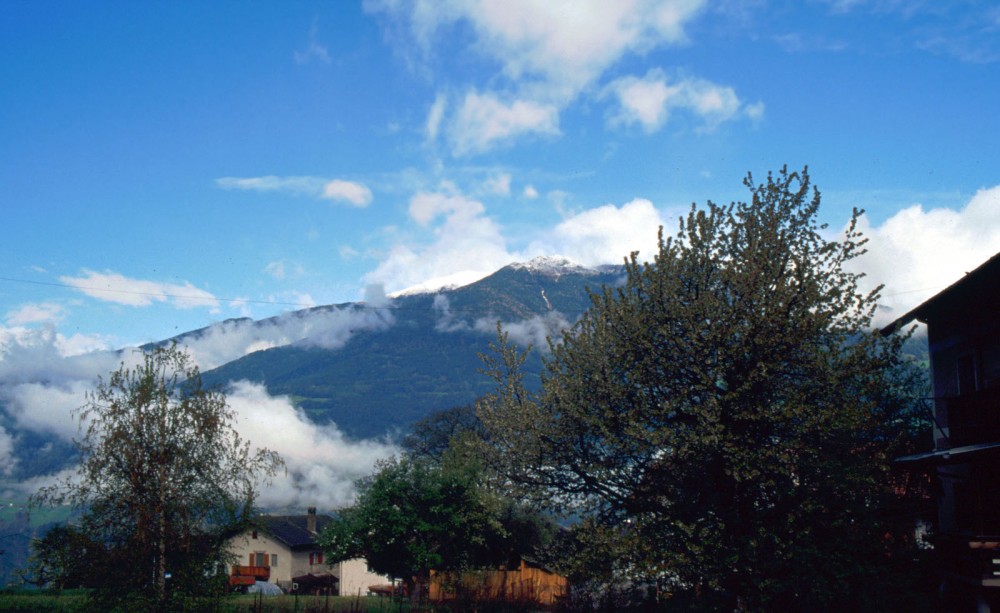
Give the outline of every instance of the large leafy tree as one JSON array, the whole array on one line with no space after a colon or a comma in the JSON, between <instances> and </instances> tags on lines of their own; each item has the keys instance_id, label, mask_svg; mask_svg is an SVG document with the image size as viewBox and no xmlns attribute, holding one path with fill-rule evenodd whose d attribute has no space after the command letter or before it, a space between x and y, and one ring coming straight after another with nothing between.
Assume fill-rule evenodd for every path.
<instances>
[{"instance_id":1,"label":"large leafy tree","mask_svg":"<svg viewBox=\"0 0 1000 613\"><path fill-rule=\"evenodd\" d=\"M140 606L151 609L168 609L171 594L198 589L206 584L206 576L225 555L226 538L245 527L251 519L259 481L273 476L282 464L279 455L266 449L254 449L234 428L235 415L220 391L203 387L199 370L178 346L155 347L143 353L139 364L131 368L123 365L106 379L101 378L79 413L83 435L78 444L81 461L76 477L38 492L33 499L34 504L73 504L83 515L75 531L90 542L100 544L101 550L91 555L107 558L105 578L97 596L117 600L128 596L148 599ZM177 589L168 591L168 575Z\"/></svg>"},{"instance_id":2,"label":"large leafy tree","mask_svg":"<svg viewBox=\"0 0 1000 613\"><path fill-rule=\"evenodd\" d=\"M617 553L618 571L698 594L704 605L740 608L862 607L866 587L872 585L873 561L885 559L884 524L878 513L888 495L889 461L905 429L910 377L899 357L899 339L884 339L870 327L879 294L862 292L847 264L864 252L864 240L856 230L857 210L841 240L830 240L817 220L820 198L806 173L783 170L758 184L748 175L749 202L691 208L675 237L660 237L659 249L651 263L629 257L625 284L593 295L591 309L551 350L539 393L529 393L522 384L519 366L525 357L501 334L496 354L487 357L487 371L497 382L496 390L477 407L492 446L493 464L525 494L599 524Z\"/></svg>"},{"instance_id":3,"label":"large leafy tree","mask_svg":"<svg viewBox=\"0 0 1000 613\"><path fill-rule=\"evenodd\" d=\"M336 519L324 531L319 540L331 561L363 557L373 571L405 580L413 596L420 595L428 582L430 570L454 570L486 563L494 552L492 545L503 537L503 529L495 502L477 485L477 471L472 464L451 462L442 464L404 457L381 461L373 475L359 483L359 494L355 505L339 511Z\"/></svg>"},{"instance_id":4,"label":"large leafy tree","mask_svg":"<svg viewBox=\"0 0 1000 613\"><path fill-rule=\"evenodd\" d=\"M358 482L358 496L355 505L339 510L335 520L325 530L319 539L331 561L363 557L374 571L404 580L412 597L419 598L425 594L431 570L444 571L491 568L512 563L526 554L544 560L546 545L552 540L555 523L506 495L491 484L490 475L482 469L482 429L470 405L434 413L416 424L404 441L404 454L378 463L374 474Z\"/></svg>"}]
</instances>

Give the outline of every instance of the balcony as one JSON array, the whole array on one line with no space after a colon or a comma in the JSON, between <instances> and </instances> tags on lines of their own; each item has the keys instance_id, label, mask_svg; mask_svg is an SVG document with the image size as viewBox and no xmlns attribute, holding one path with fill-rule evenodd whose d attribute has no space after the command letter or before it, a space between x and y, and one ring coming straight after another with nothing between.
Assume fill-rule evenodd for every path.
<instances>
[{"instance_id":1,"label":"balcony","mask_svg":"<svg viewBox=\"0 0 1000 613\"><path fill-rule=\"evenodd\" d=\"M949 429L948 447L952 448L1000 441L1000 389L987 389L970 394L954 397L938 398L938 406L945 407L946 423Z\"/></svg>"},{"instance_id":2,"label":"balcony","mask_svg":"<svg viewBox=\"0 0 1000 613\"><path fill-rule=\"evenodd\" d=\"M941 570L950 575L963 581L979 585L1000 586L1000 536L976 536L942 535L936 539L935 548L938 554Z\"/></svg>"},{"instance_id":3,"label":"balcony","mask_svg":"<svg viewBox=\"0 0 1000 613\"><path fill-rule=\"evenodd\" d=\"M268 581L270 578L270 567L266 566L255 566L233 565L231 570L230 579L230 584L235 585L241 585L246 584L251 585L256 581Z\"/></svg>"}]
</instances>

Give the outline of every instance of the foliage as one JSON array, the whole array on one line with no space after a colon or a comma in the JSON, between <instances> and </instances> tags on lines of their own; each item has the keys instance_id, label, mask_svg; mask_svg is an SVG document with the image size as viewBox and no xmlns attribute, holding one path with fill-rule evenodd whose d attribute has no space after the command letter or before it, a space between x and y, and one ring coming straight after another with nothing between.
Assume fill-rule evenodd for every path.
<instances>
[{"instance_id":1,"label":"foliage","mask_svg":"<svg viewBox=\"0 0 1000 613\"><path fill-rule=\"evenodd\" d=\"M40 587L50 587L56 590L86 588L93 587L98 579L108 569L102 568L105 558L104 543L96 542L77 527L70 525L56 525L40 538L33 541L31 547L32 551L25 577L26 581Z\"/></svg>"},{"instance_id":2,"label":"foliage","mask_svg":"<svg viewBox=\"0 0 1000 613\"><path fill-rule=\"evenodd\" d=\"M469 436L481 439L485 433L472 405L465 405L434 412L413 424L408 434L403 438L401 445L406 455L412 458L420 458L433 462L440 462L453 447L460 437Z\"/></svg>"},{"instance_id":3,"label":"foliage","mask_svg":"<svg viewBox=\"0 0 1000 613\"><path fill-rule=\"evenodd\" d=\"M79 413L83 437L77 442L81 463L76 477L37 492L32 504L73 504L83 512L78 531L102 549L90 559L99 559L106 569L94 597L112 604L127 597L140 599L143 609L167 608L169 599L212 587L208 577L225 558L224 544L229 535L239 531L251 518L258 479L273 476L282 463L279 457L268 449L253 450L234 429L234 414L221 391L203 388L200 373L181 349L172 346L155 348L143 353L141 363L130 369L123 364L105 380L101 378Z\"/></svg>"},{"instance_id":4,"label":"foliage","mask_svg":"<svg viewBox=\"0 0 1000 613\"><path fill-rule=\"evenodd\" d=\"M902 339L883 338L870 327L878 292L862 293L847 263L865 252L856 210L842 240L827 240L817 218L820 198L805 172L781 171L760 184L746 178L752 201L692 208L674 238L661 237L654 261L642 264L631 254L624 286L592 295L591 308L552 351L539 393L529 392L520 380L524 357L501 332L495 354L485 360L497 387L478 407L492 446L492 462L520 491L564 512L576 512L605 527L618 576L675 591L696 593L706 607L786 609L864 608L888 553L881 510L890 496L889 463L901 439L909 435L913 372L898 358Z\"/></svg>"},{"instance_id":5,"label":"foliage","mask_svg":"<svg viewBox=\"0 0 1000 613\"><path fill-rule=\"evenodd\" d=\"M468 466L439 465L420 460L391 458L379 463L373 476L359 483L360 491L356 504L339 512L338 516L321 534L319 541L332 562L364 556L373 572L399 578L410 584L412 595L429 580L429 570L455 570L485 562L491 557L490 544L502 530L495 510L476 482L476 471Z\"/></svg>"}]
</instances>

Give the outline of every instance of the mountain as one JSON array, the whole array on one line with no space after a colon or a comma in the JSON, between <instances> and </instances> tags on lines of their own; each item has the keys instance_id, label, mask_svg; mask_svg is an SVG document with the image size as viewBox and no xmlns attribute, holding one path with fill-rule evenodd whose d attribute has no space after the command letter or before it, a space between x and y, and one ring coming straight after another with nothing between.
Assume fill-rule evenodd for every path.
<instances>
[{"instance_id":1,"label":"mountain","mask_svg":"<svg viewBox=\"0 0 1000 613\"><path fill-rule=\"evenodd\" d=\"M367 438L396 433L433 411L470 403L490 389L490 381L478 371L482 364L478 354L488 352L499 320L519 344L545 347L545 338L572 324L590 304L588 290L620 282L623 272L620 267L588 269L561 258L538 258L526 263L512 264L473 284L431 293L400 292L383 304L350 304L304 310L293 315L306 319L331 309L368 315L365 326L353 330L343 343L326 344L307 337L295 343L254 352L203 373L206 383L224 385L231 381L245 380L263 384L271 395L288 395L315 423L333 422L351 438ZM537 382L540 365L539 351L534 351L527 365L528 378ZM176 338L183 345L196 332ZM273 325L267 319L254 325Z\"/></svg>"}]
</instances>

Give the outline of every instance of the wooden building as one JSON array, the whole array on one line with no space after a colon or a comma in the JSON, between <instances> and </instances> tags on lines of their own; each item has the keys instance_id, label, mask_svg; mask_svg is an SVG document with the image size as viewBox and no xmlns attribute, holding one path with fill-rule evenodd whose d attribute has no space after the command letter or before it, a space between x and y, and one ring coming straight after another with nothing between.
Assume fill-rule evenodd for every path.
<instances>
[{"instance_id":1,"label":"wooden building","mask_svg":"<svg viewBox=\"0 0 1000 613\"><path fill-rule=\"evenodd\" d=\"M950 286L901 317L882 331L889 334L916 320L926 324L934 394L934 451L900 458L896 461L911 468L930 471L936 480L938 519L935 547L943 579L942 592L959 609L986 611L993 607L1000 611L1000 257L1000 252Z\"/></svg>"},{"instance_id":2,"label":"wooden building","mask_svg":"<svg viewBox=\"0 0 1000 613\"><path fill-rule=\"evenodd\" d=\"M455 573L431 571L428 598L433 601L443 601L457 599L467 599L477 601L500 601L551 606L568 595L568 579L537 563L521 558L514 564L502 568Z\"/></svg>"}]
</instances>

